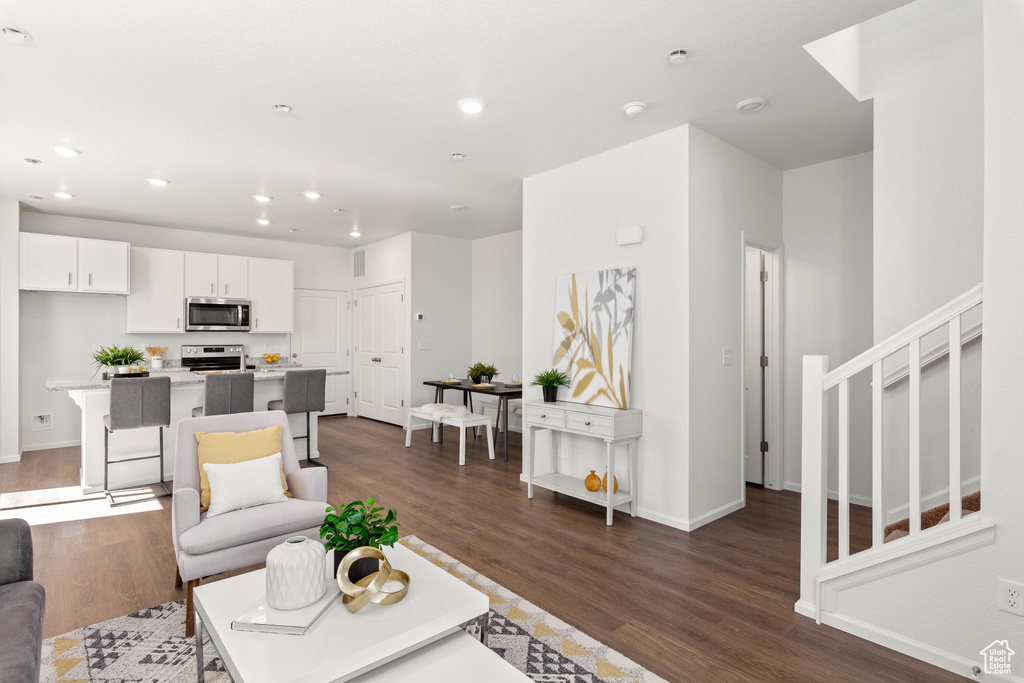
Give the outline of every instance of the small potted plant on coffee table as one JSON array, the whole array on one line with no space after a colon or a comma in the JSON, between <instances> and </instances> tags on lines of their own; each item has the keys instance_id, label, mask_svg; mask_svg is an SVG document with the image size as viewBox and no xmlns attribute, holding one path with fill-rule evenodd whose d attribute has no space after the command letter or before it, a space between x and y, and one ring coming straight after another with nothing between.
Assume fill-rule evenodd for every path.
<instances>
[{"instance_id":1,"label":"small potted plant on coffee table","mask_svg":"<svg viewBox=\"0 0 1024 683\"><path fill-rule=\"evenodd\" d=\"M330 507L325 508L327 513L320 529L320 535L325 541L325 550L335 550L334 567L336 574L344 556L349 552L357 548L367 546L375 548L392 547L398 540L398 530L397 513L395 509L386 510L382 507L374 507L376 500L371 497L364 501L358 500L351 502L341 509ZM349 570L349 578L353 583L377 571L379 567L378 559L364 558L355 562Z\"/></svg>"},{"instance_id":2,"label":"small potted plant on coffee table","mask_svg":"<svg viewBox=\"0 0 1024 683\"><path fill-rule=\"evenodd\" d=\"M554 368L549 370L538 373L531 384L531 386L541 386L545 402L555 402L557 399L557 391L559 386L571 386L571 382L568 375Z\"/></svg>"},{"instance_id":3,"label":"small potted plant on coffee table","mask_svg":"<svg viewBox=\"0 0 1024 683\"><path fill-rule=\"evenodd\" d=\"M468 368L468 372L467 377L471 378L475 384L488 383L500 373L495 366L488 364L478 362Z\"/></svg>"}]
</instances>

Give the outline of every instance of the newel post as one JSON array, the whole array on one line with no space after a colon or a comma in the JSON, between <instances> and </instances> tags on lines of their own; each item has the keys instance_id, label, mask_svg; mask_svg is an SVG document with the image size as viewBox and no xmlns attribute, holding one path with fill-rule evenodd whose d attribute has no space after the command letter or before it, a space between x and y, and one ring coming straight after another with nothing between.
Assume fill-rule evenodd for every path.
<instances>
[{"instance_id":1,"label":"newel post","mask_svg":"<svg viewBox=\"0 0 1024 683\"><path fill-rule=\"evenodd\" d=\"M805 612L811 609L820 614L819 596L816 589L818 575L826 562L827 526L827 408L826 395L823 390L824 377L828 370L828 356L804 356L803 370L802 411L801 535L800 568L800 601Z\"/></svg>"}]
</instances>

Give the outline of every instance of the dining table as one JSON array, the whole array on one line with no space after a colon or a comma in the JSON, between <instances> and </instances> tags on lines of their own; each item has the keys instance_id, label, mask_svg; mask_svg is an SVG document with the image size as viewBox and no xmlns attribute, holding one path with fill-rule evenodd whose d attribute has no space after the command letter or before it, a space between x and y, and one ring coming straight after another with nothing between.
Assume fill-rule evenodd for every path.
<instances>
[{"instance_id":1,"label":"dining table","mask_svg":"<svg viewBox=\"0 0 1024 683\"><path fill-rule=\"evenodd\" d=\"M522 398L522 383L513 384L509 383L493 382L488 386L474 384L471 379L463 380L426 380L423 384L435 387L435 403L443 403L444 390L455 390L463 392L463 404L471 409L471 394L476 393L490 395L496 397L499 402L498 416L501 420L504 445L504 461L508 463L508 429L509 399ZM497 430L494 434L494 442L497 446Z\"/></svg>"}]
</instances>

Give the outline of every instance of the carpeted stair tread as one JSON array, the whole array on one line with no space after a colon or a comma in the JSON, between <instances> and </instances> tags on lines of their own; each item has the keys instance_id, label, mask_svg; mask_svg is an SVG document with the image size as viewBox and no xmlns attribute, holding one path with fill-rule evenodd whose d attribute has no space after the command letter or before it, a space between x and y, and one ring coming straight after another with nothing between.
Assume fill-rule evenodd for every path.
<instances>
[{"instance_id":1,"label":"carpeted stair tread","mask_svg":"<svg viewBox=\"0 0 1024 683\"><path fill-rule=\"evenodd\" d=\"M945 503L925 511L921 515L921 527L923 531L938 524L949 521L949 503ZM884 534L884 542L889 542L909 535L910 531L909 517L885 526ZM962 497L962 517L980 511L981 507L981 492L977 491Z\"/></svg>"}]
</instances>

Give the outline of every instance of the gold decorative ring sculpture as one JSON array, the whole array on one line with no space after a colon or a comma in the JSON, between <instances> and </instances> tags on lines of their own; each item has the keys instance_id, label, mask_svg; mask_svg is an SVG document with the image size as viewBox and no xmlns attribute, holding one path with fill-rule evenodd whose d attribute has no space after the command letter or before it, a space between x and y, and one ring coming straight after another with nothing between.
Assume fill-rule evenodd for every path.
<instances>
[{"instance_id":1,"label":"gold decorative ring sculpture","mask_svg":"<svg viewBox=\"0 0 1024 683\"><path fill-rule=\"evenodd\" d=\"M343 602L349 611L355 613L371 602L383 605L390 605L399 602L406 596L411 578L403 571L392 568L382 551L376 548L365 546L354 549L345 555L336 575L338 585L343 594ZM380 570L365 577L354 583L349 579L348 572L354 562L364 558L378 559L381 563ZM401 589L389 592L381 590L389 580L403 584Z\"/></svg>"}]
</instances>

